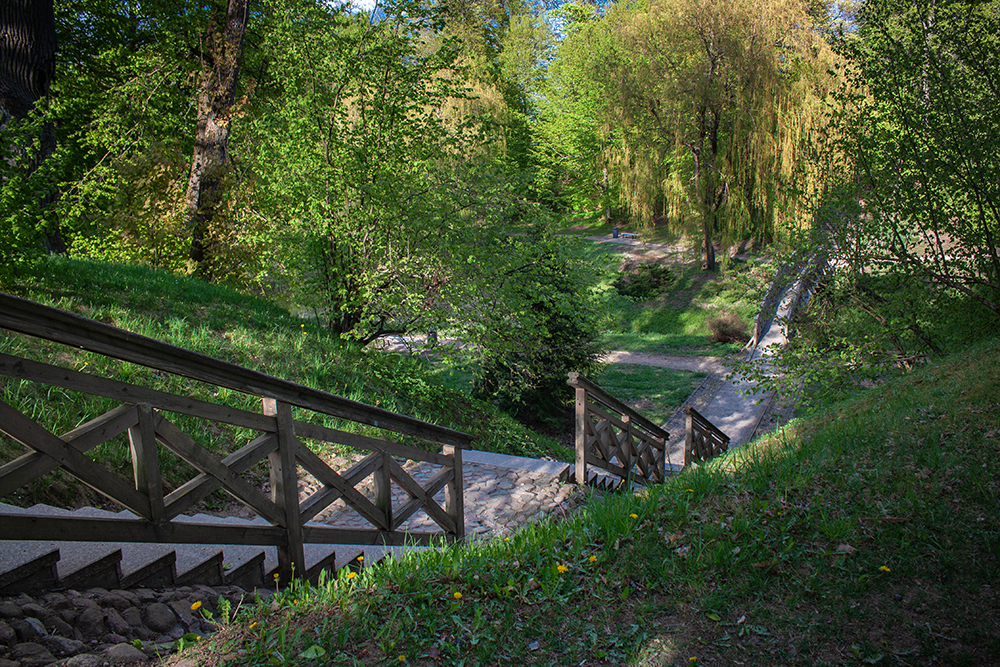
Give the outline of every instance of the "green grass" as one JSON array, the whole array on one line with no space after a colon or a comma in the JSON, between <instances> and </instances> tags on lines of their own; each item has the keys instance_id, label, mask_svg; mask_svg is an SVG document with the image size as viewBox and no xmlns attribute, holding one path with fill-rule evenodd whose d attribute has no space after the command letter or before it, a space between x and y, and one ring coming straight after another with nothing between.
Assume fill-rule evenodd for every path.
<instances>
[{"instance_id":1,"label":"green grass","mask_svg":"<svg viewBox=\"0 0 1000 667\"><path fill-rule=\"evenodd\" d=\"M771 267L765 263L729 262L724 270L714 273L703 272L695 262L671 264L678 279L668 292L650 301L642 301L619 295L611 285L622 260L622 246L585 241L578 245L580 256L592 262L602 277L598 290L604 301L604 310L602 343L610 350L697 356L724 356L740 352L744 343L716 343L711 340L708 319L726 312L736 313L750 327L771 275Z\"/></svg>"},{"instance_id":2,"label":"green grass","mask_svg":"<svg viewBox=\"0 0 1000 667\"><path fill-rule=\"evenodd\" d=\"M566 459L569 453L549 438L529 430L491 405L440 384L420 359L365 350L287 312L270 301L195 280L144 268L54 258L43 264L39 273L5 288L9 292L157 339L326 391L470 433L476 448L528 456L548 455ZM253 411L260 411L260 399L5 331L0 334L0 351ZM63 433L115 406L114 401L0 377L1 397L56 433ZM212 452L227 452L244 445L250 432L171 414L179 426ZM59 475L43 479L14 495L14 502L71 504L85 499L76 496L78 486ZM94 457L123 474L132 473L126 440L123 436L94 450ZM161 448L161 464L168 489L192 474L191 469ZM298 418L321 420L332 427L365 431L386 437L384 433L302 411ZM23 453L21 446L0 437L0 460L7 461ZM344 452L331 447L331 455Z\"/></svg>"},{"instance_id":3,"label":"green grass","mask_svg":"<svg viewBox=\"0 0 1000 667\"><path fill-rule=\"evenodd\" d=\"M1000 663L1000 520L1000 342L992 341L852 399L640 495L595 498L572 519L529 526L505 541L455 546L365 570L353 580L345 573L316 587L295 583L259 606L247 609L217 635L183 654L201 664L490 665L632 664L637 665L743 664L750 665L972 665Z\"/></svg>"},{"instance_id":4,"label":"green grass","mask_svg":"<svg viewBox=\"0 0 1000 667\"><path fill-rule=\"evenodd\" d=\"M628 405L655 423L662 425L691 394L705 377L705 373L698 373L633 364L618 363L607 365L595 380L603 389Z\"/></svg>"}]
</instances>

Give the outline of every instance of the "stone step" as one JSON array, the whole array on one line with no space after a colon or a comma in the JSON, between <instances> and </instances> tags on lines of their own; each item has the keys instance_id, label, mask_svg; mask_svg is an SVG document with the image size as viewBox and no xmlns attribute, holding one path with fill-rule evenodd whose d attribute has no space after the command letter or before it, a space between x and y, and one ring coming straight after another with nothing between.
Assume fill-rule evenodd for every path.
<instances>
[{"instance_id":1,"label":"stone step","mask_svg":"<svg viewBox=\"0 0 1000 667\"><path fill-rule=\"evenodd\" d=\"M233 545L212 546L185 544L165 544L77 542L26 542L0 539L0 594L11 595L26 591L34 592L62 587L81 590L88 588L164 588L176 585L236 585L248 590L274 586L274 575L277 571L277 547ZM341 568L361 569L408 552L428 548L407 546L306 544L304 577L315 583L324 569L332 575ZM0 512L45 516L136 519L135 515L128 511L114 512L88 507L72 511L39 504L27 510L0 503ZM256 525L271 525L264 519L221 518L205 514L177 517L184 522Z\"/></svg>"},{"instance_id":2,"label":"stone step","mask_svg":"<svg viewBox=\"0 0 1000 667\"><path fill-rule=\"evenodd\" d=\"M60 556L59 550L53 543L13 540L0 540L0 595L6 596L37 589L53 588L57 587L58 579L56 564ZM22 508L0 503L0 513L13 514L23 514L29 512Z\"/></svg>"},{"instance_id":3,"label":"stone step","mask_svg":"<svg viewBox=\"0 0 1000 667\"><path fill-rule=\"evenodd\" d=\"M82 589L98 587L112 589L121 587L121 572L120 563L122 559L120 545L90 542L43 542L59 550L60 557L56 565L58 582L61 587L76 589ZM42 504L37 504L28 509L25 513L37 516L64 517L74 515L71 511Z\"/></svg>"}]
</instances>

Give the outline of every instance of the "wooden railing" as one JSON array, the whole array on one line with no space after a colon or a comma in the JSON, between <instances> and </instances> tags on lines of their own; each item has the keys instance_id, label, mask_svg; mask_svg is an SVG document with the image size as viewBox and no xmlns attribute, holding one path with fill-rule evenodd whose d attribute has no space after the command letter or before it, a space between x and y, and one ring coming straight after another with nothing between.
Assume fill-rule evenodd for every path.
<instances>
[{"instance_id":1,"label":"wooden railing","mask_svg":"<svg viewBox=\"0 0 1000 667\"><path fill-rule=\"evenodd\" d=\"M684 467L696 463L703 463L727 451L729 446L730 438L694 409L688 406L684 410L686 417Z\"/></svg>"},{"instance_id":2,"label":"wooden railing","mask_svg":"<svg viewBox=\"0 0 1000 667\"><path fill-rule=\"evenodd\" d=\"M0 467L0 498L59 467L142 518L137 520L39 517L24 515L0 515L0 533L5 539L267 545L278 547L279 574L284 581L292 576L294 562L302 573L304 543L344 544L426 544L441 536L453 540L465 537L461 450L472 441L466 434L290 382L0 292L0 328L42 338L259 397L263 407L259 414L0 353L0 375L114 399L122 404L59 437L6 403L0 400L0 431L31 451ZM177 518L220 487L269 521L271 526L249 527L198 524ZM217 458L165 417L164 411L248 429L260 434L224 458ZM293 406L442 444L442 454L294 419ZM93 448L127 432L134 477L128 482L85 455ZM371 453L344 472L335 471L298 439L345 444ZM158 462L157 445L164 446L200 472L171 493L164 493ZM349 530L307 523L339 498L373 525L371 529ZM266 457L270 476L270 498L240 476ZM400 525L421 509L443 530L439 533L400 532ZM437 465L440 469L421 486L396 459L409 459ZM312 474L323 485L300 504L297 466ZM392 507L393 484L410 498L402 507ZM356 487L371 476L372 499ZM443 508L433 497L443 488L445 497Z\"/></svg>"},{"instance_id":3,"label":"wooden railing","mask_svg":"<svg viewBox=\"0 0 1000 667\"><path fill-rule=\"evenodd\" d=\"M575 473L577 483L586 484L587 466L591 465L613 473L623 478L647 484L664 482L665 474L667 432L613 397L579 373L569 373L568 384L576 390L576 450Z\"/></svg>"}]
</instances>

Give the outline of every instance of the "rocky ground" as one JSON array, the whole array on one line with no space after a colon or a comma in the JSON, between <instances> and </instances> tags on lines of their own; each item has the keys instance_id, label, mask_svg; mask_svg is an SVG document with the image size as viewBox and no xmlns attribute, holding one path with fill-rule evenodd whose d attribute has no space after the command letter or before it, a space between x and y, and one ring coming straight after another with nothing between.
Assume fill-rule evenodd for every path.
<instances>
[{"instance_id":1,"label":"rocky ground","mask_svg":"<svg viewBox=\"0 0 1000 667\"><path fill-rule=\"evenodd\" d=\"M98 588L81 592L66 590L31 596L25 594L0 600L0 667L30 667L52 665L72 667L135 664L157 659L174 651L179 639L192 635L200 637L218 629L213 620L223 616L227 607L232 614L243 604L253 603L254 596L236 587L193 586L176 588L160 592L144 589L110 591Z\"/></svg>"}]
</instances>

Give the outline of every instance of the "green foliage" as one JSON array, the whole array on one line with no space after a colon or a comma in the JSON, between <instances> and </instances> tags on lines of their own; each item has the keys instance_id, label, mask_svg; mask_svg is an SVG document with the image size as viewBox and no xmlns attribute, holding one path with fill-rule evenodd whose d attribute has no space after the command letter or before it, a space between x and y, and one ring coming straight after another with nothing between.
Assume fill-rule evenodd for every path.
<instances>
[{"instance_id":1,"label":"green foliage","mask_svg":"<svg viewBox=\"0 0 1000 667\"><path fill-rule=\"evenodd\" d=\"M854 160L859 180L846 184L841 210L848 215L829 218L845 257L858 271L897 272L977 300L1000 317L1000 140L1000 98L994 74L1000 69L1000 5L996 2L917 2L904 5L879 0L865 3L858 16L859 29L841 40L840 49L848 61L847 80L850 86L840 95L844 110L836 115L835 144Z\"/></svg>"},{"instance_id":2,"label":"green foliage","mask_svg":"<svg viewBox=\"0 0 1000 667\"><path fill-rule=\"evenodd\" d=\"M704 378L706 374L633 364L617 363L606 365L594 379L600 387L656 423L661 424L665 423L693 392Z\"/></svg>"},{"instance_id":3,"label":"green foliage","mask_svg":"<svg viewBox=\"0 0 1000 667\"><path fill-rule=\"evenodd\" d=\"M648 300L656 297L667 291L675 282L675 276L669 267L663 264L648 262L637 262L626 259L613 283L614 288L623 296L641 300Z\"/></svg>"},{"instance_id":4,"label":"green foliage","mask_svg":"<svg viewBox=\"0 0 1000 667\"><path fill-rule=\"evenodd\" d=\"M576 259L567 248L573 242L547 235L514 237L497 240L490 265L477 263L472 268L478 276L469 283L478 286L477 293L470 296L479 314L472 323L455 322L454 326L468 333L469 340L479 346L481 370L476 383L476 394L494 399L507 410L525 420L560 426L566 421L565 407L573 395L566 383L567 373L574 371L586 373L592 369L601 350L598 340L597 315L591 295L593 284L585 264Z\"/></svg>"}]
</instances>

